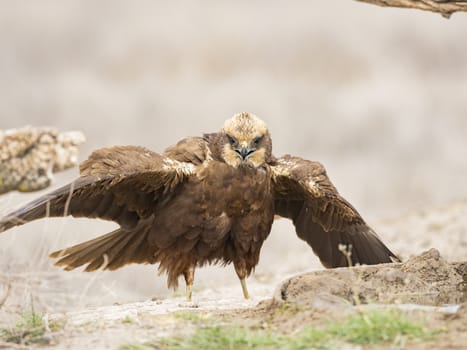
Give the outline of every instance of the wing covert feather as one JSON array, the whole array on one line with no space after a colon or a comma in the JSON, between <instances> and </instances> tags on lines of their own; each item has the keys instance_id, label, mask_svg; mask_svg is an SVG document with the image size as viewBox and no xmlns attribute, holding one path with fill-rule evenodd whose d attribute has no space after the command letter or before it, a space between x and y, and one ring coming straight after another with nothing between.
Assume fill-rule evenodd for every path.
<instances>
[{"instance_id":1,"label":"wing covert feather","mask_svg":"<svg viewBox=\"0 0 467 350\"><path fill-rule=\"evenodd\" d=\"M204 162L208 156L210 151L208 145L205 138L199 137L192 137L180 140L176 145L169 147L165 150L164 155L180 162L184 162L193 164L198 165Z\"/></svg>"}]
</instances>

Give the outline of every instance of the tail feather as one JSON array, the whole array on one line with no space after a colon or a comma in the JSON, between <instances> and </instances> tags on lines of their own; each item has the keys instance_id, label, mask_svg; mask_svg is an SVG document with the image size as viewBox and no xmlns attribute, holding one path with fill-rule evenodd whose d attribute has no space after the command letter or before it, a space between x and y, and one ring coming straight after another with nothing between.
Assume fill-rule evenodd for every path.
<instances>
[{"instance_id":1,"label":"tail feather","mask_svg":"<svg viewBox=\"0 0 467 350\"><path fill-rule=\"evenodd\" d=\"M139 235L135 235L127 234L118 241L114 242L116 243L111 242L112 244L109 248L106 253L108 258L106 269L114 270L126 264L130 260L132 261L134 257L131 253L126 247L130 244L133 239L138 239ZM97 269L100 265L91 264L87 267L91 270ZM141 236L145 235L140 235Z\"/></svg>"},{"instance_id":2,"label":"tail feather","mask_svg":"<svg viewBox=\"0 0 467 350\"><path fill-rule=\"evenodd\" d=\"M120 246L120 251L125 253L123 254L114 254L112 259L109 259L109 269L113 270L117 268L126 264L128 259L127 257L131 255L131 263L154 263L153 259L154 253L151 248L148 244L146 234L140 234L134 236L129 240L125 242L125 245Z\"/></svg>"},{"instance_id":3,"label":"tail feather","mask_svg":"<svg viewBox=\"0 0 467 350\"><path fill-rule=\"evenodd\" d=\"M90 272L101 268L109 270L114 270L130 263L154 263L153 255L147 241L147 235L144 230L126 231L120 228L103 236L54 252L49 255L52 258L60 258L54 265L64 267L65 270L71 270L87 264L85 271Z\"/></svg>"},{"instance_id":4,"label":"tail feather","mask_svg":"<svg viewBox=\"0 0 467 350\"><path fill-rule=\"evenodd\" d=\"M67 248L54 252L49 255L52 258L56 258L60 259L54 264L57 266L63 266L65 270L71 270L87 263L90 263L98 259L102 258L103 254L105 254L108 247L116 237L113 237L114 231L101 237Z\"/></svg>"}]
</instances>

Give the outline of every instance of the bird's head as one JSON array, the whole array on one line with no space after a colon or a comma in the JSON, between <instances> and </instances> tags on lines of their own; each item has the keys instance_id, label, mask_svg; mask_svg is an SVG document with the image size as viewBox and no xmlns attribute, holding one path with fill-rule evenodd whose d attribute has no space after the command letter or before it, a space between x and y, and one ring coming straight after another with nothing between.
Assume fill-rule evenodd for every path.
<instances>
[{"instance_id":1,"label":"bird's head","mask_svg":"<svg viewBox=\"0 0 467 350\"><path fill-rule=\"evenodd\" d=\"M252 166L256 168L268 162L271 156L272 148L272 144L270 135L266 125L263 121L256 116L250 113L240 113L227 120L221 132L222 142L222 147L221 151L222 157L226 163L236 168L242 165Z\"/></svg>"}]
</instances>

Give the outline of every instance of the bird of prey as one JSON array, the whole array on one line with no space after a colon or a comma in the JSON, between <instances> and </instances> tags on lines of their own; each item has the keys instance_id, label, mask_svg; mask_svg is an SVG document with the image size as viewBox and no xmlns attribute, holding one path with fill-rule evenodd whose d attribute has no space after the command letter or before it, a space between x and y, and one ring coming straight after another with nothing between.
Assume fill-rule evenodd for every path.
<instances>
[{"instance_id":1,"label":"bird of prey","mask_svg":"<svg viewBox=\"0 0 467 350\"><path fill-rule=\"evenodd\" d=\"M292 220L298 236L309 244L326 268L349 266L348 258L340 250L344 245L351 250L351 264L375 264L391 262L398 259L382 242L350 203L340 196L320 163L289 155L276 158L272 153L271 136L264 121L250 113L240 113L227 120L219 132L183 139L160 154L137 146L118 146L96 150L80 166L80 176L73 182L39 198L0 219L0 232L39 218L66 216L98 218L119 223L119 228L100 237L54 252L50 256L59 260L54 263L68 271L86 264L85 271L93 271L100 268L113 270L130 263L157 264L159 272L168 274L168 287L177 288L180 275L185 278L187 299L191 300L195 268L210 264L233 264L241 284L245 299L249 297L245 280L258 263L261 247L270 232L275 215Z\"/></svg>"}]
</instances>

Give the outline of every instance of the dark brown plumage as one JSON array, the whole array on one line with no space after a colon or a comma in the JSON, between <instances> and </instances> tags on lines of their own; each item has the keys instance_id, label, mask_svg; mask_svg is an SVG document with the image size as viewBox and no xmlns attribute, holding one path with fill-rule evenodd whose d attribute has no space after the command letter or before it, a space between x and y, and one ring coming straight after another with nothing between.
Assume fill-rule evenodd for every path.
<instances>
[{"instance_id":1,"label":"dark brown plumage","mask_svg":"<svg viewBox=\"0 0 467 350\"><path fill-rule=\"evenodd\" d=\"M287 155L280 158L273 157L271 138L264 122L252 114L241 113L226 121L220 132L183 140L159 154L144 148L131 146L106 148L95 151L80 167L80 177L70 184L37 199L0 220L0 232L17 225L48 216L67 216L97 218L116 221L121 226L114 231L92 240L52 253L51 257L59 259L56 264L70 270L86 264L86 272L101 268L113 270L130 263L159 263L159 271L168 273L168 287L177 287L179 277L183 275L187 284L187 296L190 300L195 268L210 263L233 264L242 284L244 295L248 297L245 281L257 264L261 247L268 235L275 215L292 219L299 237L307 242L326 267L348 266L346 258L339 248L340 244L351 246L351 263L370 264L386 263L398 259L381 241L353 207L340 196L328 178L322 164Z\"/></svg>"}]
</instances>

